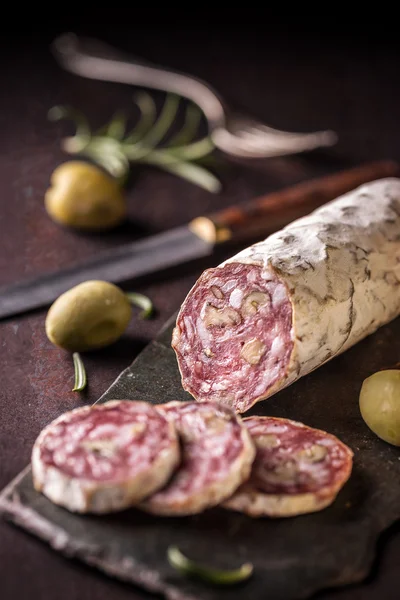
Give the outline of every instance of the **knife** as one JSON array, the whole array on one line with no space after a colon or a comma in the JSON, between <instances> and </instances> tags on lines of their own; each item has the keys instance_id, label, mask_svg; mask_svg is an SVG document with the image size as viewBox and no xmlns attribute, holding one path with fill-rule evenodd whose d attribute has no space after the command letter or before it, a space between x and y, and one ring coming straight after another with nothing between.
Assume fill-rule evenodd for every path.
<instances>
[{"instance_id":1,"label":"knife","mask_svg":"<svg viewBox=\"0 0 400 600\"><path fill-rule=\"evenodd\" d=\"M58 296L77 284L90 279L102 279L116 284L141 276L158 272L163 269L193 260L210 256L223 244L244 242L249 239L260 240L281 227L362 184L378 179L399 175L399 164L394 161L385 160L365 164L342 172L307 181L219 211L211 214L195 218L186 225L103 252L81 265L49 273L0 288L0 319L50 305Z\"/></svg>"}]
</instances>

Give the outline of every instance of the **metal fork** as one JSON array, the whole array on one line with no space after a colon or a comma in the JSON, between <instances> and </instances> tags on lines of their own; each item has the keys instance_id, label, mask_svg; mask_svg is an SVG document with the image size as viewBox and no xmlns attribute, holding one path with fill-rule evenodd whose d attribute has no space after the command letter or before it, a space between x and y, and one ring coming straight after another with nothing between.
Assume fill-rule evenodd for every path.
<instances>
[{"instance_id":1,"label":"metal fork","mask_svg":"<svg viewBox=\"0 0 400 600\"><path fill-rule=\"evenodd\" d=\"M308 133L296 133L277 130L260 122L229 110L217 92L211 86L199 79L176 71L159 67L128 56L107 44L91 38L79 37L72 33L66 33L55 39L52 44L52 51L57 61L65 70L84 77L99 80L128 84L173 93L192 101L202 110L208 122L210 135L215 146L222 151L229 155L246 158L262 158L294 154L334 145L338 139L334 131L323 131Z\"/></svg>"}]
</instances>

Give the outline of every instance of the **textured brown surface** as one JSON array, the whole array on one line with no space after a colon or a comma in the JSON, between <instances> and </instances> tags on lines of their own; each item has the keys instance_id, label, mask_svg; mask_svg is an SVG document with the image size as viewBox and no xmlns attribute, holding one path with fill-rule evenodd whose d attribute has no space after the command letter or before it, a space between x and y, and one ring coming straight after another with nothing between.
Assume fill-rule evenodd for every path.
<instances>
[{"instance_id":1,"label":"textured brown surface","mask_svg":"<svg viewBox=\"0 0 400 600\"><path fill-rule=\"evenodd\" d=\"M161 172L146 170L136 172L129 196L131 223L104 237L79 235L60 229L47 218L43 208L43 196L51 171L64 157L59 149L59 140L70 128L47 123L46 110L56 103L69 103L92 115L98 125L118 107L130 107L130 88L80 80L59 71L49 55L46 45L25 41L23 46L1 53L2 76L7 83L1 96L0 195L0 284L12 283L24 275L39 273L56 266L70 264L105 247L186 222L197 215L314 176L373 159L400 158L398 119L400 85L397 77L398 53L388 44L368 44L366 37L351 44L331 36L322 42L311 38L302 43L283 35L280 39L259 33L243 36L209 33L205 53L203 32L164 33L135 29L123 38L124 47L155 61L192 72L211 81L222 92L277 127L307 130L331 127L339 132L340 142L331 155L272 160L256 167L232 166L224 171L225 190L219 199ZM63 411L98 398L179 305L200 270L178 271L138 288L152 297L160 313L152 323L133 320L128 334L113 348L85 357L91 386L82 397L71 392L73 376L70 357L48 344L43 328L45 312L0 323L0 347L2 372L0 448L0 488L28 463L31 445L42 427ZM0 522L1 598L7 600L17 597L48 600L78 599L91 596L116 600L146 596L61 557L36 540ZM326 593L320 598L363 599L398 598L400 537L392 534L386 541L375 574L367 584L338 592ZM108 40L116 44L118 37L110 35Z\"/></svg>"}]
</instances>

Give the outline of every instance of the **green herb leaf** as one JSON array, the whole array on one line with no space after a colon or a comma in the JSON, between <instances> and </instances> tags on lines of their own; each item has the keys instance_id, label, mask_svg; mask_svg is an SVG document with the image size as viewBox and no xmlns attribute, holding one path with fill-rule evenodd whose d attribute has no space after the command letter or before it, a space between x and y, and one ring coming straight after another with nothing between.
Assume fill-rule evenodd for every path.
<instances>
[{"instance_id":1,"label":"green herb leaf","mask_svg":"<svg viewBox=\"0 0 400 600\"><path fill-rule=\"evenodd\" d=\"M186 111L185 116L185 120L184 125L180 131L170 140L169 147L176 146L181 146L189 143L193 139L196 134L201 118L202 112L197 106L193 104L189 104Z\"/></svg>"},{"instance_id":2,"label":"green herb leaf","mask_svg":"<svg viewBox=\"0 0 400 600\"><path fill-rule=\"evenodd\" d=\"M125 114L121 112L117 112L112 119L107 128L105 135L106 135L116 140L122 140L124 136L126 129L126 125L127 119Z\"/></svg>"},{"instance_id":3,"label":"green herb leaf","mask_svg":"<svg viewBox=\"0 0 400 600\"><path fill-rule=\"evenodd\" d=\"M125 139L125 143L132 144L137 142L143 138L143 137L150 129L154 124L156 116L156 107L153 98L145 92L142 92L137 94L134 98L135 103L138 107L140 111L140 117L136 126Z\"/></svg>"},{"instance_id":4,"label":"green herb leaf","mask_svg":"<svg viewBox=\"0 0 400 600\"><path fill-rule=\"evenodd\" d=\"M214 150L214 146L211 138L207 137L200 140L187 145L181 146L172 147L168 149L169 155L177 157L187 161L192 160L197 160L209 155Z\"/></svg>"},{"instance_id":5,"label":"green herb leaf","mask_svg":"<svg viewBox=\"0 0 400 600\"><path fill-rule=\"evenodd\" d=\"M158 118L155 103L150 95L144 92L136 96L136 103L140 111L140 117L136 126L129 134L125 136L126 120L122 114L116 113L109 124L92 134L86 119L80 112L68 107L57 106L49 111L49 118L56 120L69 117L76 123L76 134L61 141L64 151L73 155L82 155L96 163L107 171L123 185L127 182L131 163L144 163L155 166L180 177L213 193L218 193L222 187L220 181L208 170L197 163L212 155L215 147L209 136L197 141L192 141L202 114L196 106L188 106L184 127L173 139L162 144L170 129L177 114L180 98L175 95L168 95Z\"/></svg>"},{"instance_id":6,"label":"green herb leaf","mask_svg":"<svg viewBox=\"0 0 400 600\"><path fill-rule=\"evenodd\" d=\"M132 304L142 309L142 311L139 316L143 319L147 319L152 315L153 309L153 305L150 299L144 295L138 293L128 292L126 295Z\"/></svg>"},{"instance_id":7,"label":"green herb leaf","mask_svg":"<svg viewBox=\"0 0 400 600\"><path fill-rule=\"evenodd\" d=\"M142 162L153 165L162 167L165 170L173 174L178 175L182 178L187 180L203 188L212 193L218 193L222 188L220 181L210 172L204 168L198 165L176 159L175 159L162 151L154 151L149 155L143 157Z\"/></svg>"},{"instance_id":8,"label":"green herb leaf","mask_svg":"<svg viewBox=\"0 0 400 600\"><path fill-rule=\"evenodd\" d=\"M170 565L185 575L196 577L206 582L218 585L232 585L247 580L253 574L253 565L250 563L245 563L237 569L227 570L217 569L198 564L184 556L176 546L170 546L167 551L167 555Z\"/></svg>"},{"instance_id":9,"label":"green herb leaf","mask_svg":"<svg viewBox=\"0 0 400 600\"><path fill-rule=\"evenodd\" d=\"M174 95L168 95L163 106L160 116L146 136L141 140L141 144L146 147L154 148L156 146L160 143L170 128L176 116L179 104L179 98Z\"/></svg>"},{"instance_id":10,"label":"green herb leaf","mask_svg":"<svg viewBox=\"0 0 400 600\"><path fill-rule=\"evenodd\" d=\"M73 360L75 372L75 382L74 387L72 391L81 391L85 388L87 384L87 380L85 368L82 360L79 353L75 352L73 355Z\"/></svg>"},{"instance_id":11,"label":"green herb leaf","mask_svg":"<svg viewBox=\"0 0 400 600\"><path fill-rule=\"evenodd\" d=\"M99 165L103 167L110 175L118 180L121 184L124 184L128 176L130 167L128 158L121 151L119 147L106 149L106 145L99 142L99 145L93 143L89 149L84 150L81 154L87 156Z\"/></svg>"}]
</instances>

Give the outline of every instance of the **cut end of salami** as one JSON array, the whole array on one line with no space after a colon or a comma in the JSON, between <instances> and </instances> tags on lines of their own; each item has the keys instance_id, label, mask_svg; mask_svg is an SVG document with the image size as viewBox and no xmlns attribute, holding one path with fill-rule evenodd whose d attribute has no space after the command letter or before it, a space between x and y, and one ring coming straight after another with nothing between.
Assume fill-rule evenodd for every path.
<instances>
[{"instance_id":1,"label":"cut end of salami","mask_svg":"<svg viewBox=\"0 0 400 600\"><path fill-rule=\"evenodd\" d=\"M67 412L51 423L42 431L34 445L32 453L32 469L34 486L53 502L75 512L106 513L133 506L155 490L163 486L180 460L179 442L174 427L163 415L148 403L124 400L83 407Z\"/></svg>"},{"instance_id":2,"label":"cut end of salami","mask_svg":"<svg viewBox=\"0 0 400 600\"><path fill-rule=\"evenodd\" d=\"M259 266L234 262L204 272L182 306L174 333L172 344L177 356L184 388L199 401L216 401L227 405L242 413L249 409L258 399L266 397L273 386L285 376L293 348L292 315L292 305L285 285L272 270L263 269Z\"/></svg>"},{"instance_id":3,"label":"cut end of salami","mask_svg":"<svg viewBox=\"0 0 400 600\"><path fill-rule=\"evenodd\" d=\"M140 505L141 509L154 514L168 516L197 514L208 508L219 504L228 497L249 477L255 454L255 447L246 428L234 412L223 406L210 403L183 402L172 402L156 408L174 424L179 436L182 450L182 461L179 467L165 487L148 498Z\"/></svg>"},{"instance_id":4,"label":"cut end of salami","mask_svg":"<svg viewBox=\"0 0 400 600\"><path fill-rule=\"evenodd\" d=\"M307 426L301 423L285 419L254 416L243 420L256 446L256 456L250 477L223 506L230 509L245 513L253 517L267 516L272 517L286 517L319 511L333 503L338 493L352 474L353 451L331 434Z\"/></svg>"},{"instance_id":5,"label":"cut end of salami","mask_svg":"<svg viewBox=\"0 0 400 600\"><path fill-rule=\"evenodd\" d=\"M182 378L182 386L198 401L216 401L229 405L241 414L256 403L271 396L350 348L385 324L400 315L400 179L388 178L367 184L325 205L265 239L243 250L214 269L205 271L190 291L179 312L172 341Z\"/></svg>"}]
</instances>

